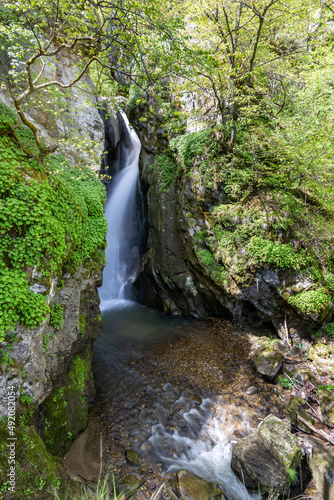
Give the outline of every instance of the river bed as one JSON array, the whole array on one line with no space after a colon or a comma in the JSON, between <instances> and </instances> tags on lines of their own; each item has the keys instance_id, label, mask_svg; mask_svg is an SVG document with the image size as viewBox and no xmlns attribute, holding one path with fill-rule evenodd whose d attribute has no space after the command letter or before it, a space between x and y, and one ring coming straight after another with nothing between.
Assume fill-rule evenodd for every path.
<instances>
[{"instance_id":1,"label":"river bed","mask_svg":"<svg viewBox=\"0 0 334 500\"><path fill-rule=\"evenodd\" d=\"M156 311L123 299L114 303L113 307L103 312L104 332L95 344L93 367L97 392L95 404L90 416L90 428L94 428L97 435L102 434L103 459L104 472L109 471L120 481L129 474L140 474L145 480L145 484L134 498L139 499L148 498L163 482L168 483L173 480L175 472L184 468L208 480L219 483L234 500L245 500L250 497L230 470L231 444L246 435L270 413L284 419L284 400L277 387L262 380L254 370L249 359L256 337L265 333L221 319L214 319L202 321L167 317ZM138 455L139 466L126 462L125 451L132 448Z\"/></svg>"}]
</instances>

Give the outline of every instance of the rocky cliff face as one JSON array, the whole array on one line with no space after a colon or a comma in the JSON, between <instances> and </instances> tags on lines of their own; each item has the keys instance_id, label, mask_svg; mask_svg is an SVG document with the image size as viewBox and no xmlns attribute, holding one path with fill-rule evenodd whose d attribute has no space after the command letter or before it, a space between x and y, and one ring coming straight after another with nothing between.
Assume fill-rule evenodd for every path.
<instances>
[{"instance_id":1,"label":"rocky cliff face","mask_svg":"<svg viewBox=\"0 0 334 500\"><path fill-rule=\"evenodd\" d=\"M314 312L304 312L296 307L290 297L311 292L310 298L319 285L307 270L257 261L246 255L247 244L238 243L235 251L225 249L219 244L217 235L221 228L218 218L213 216L213 207L227 207L229 211L229 235L240 235L244 228L249 230L248 241L270 225L271 215L264 219L258 233L251 225L252 219L239 215L238 205L221 205L226 199L223 183L215 180L216 171L209 180L201 166L207 152L204 147L201 159L194 157L188 171L172 165L166 157L158 156L166 151L166 141L159 131L153 133L147 124L137 121L135 116L133 120L137 127L144 146L141 159L142 184L147 197L148 211L149 237L147 249L136 285L141 292L145 303L174 314L181 314L203 317L210 315L223 316L237 320L245 320L256 325L266 324L273 326L283 340L292 339L295 343L305 342L305 349L311 332L329 313L331 305L330 295L326 296L327 303L322 305ZM290 252L290 244L279 247ZM277 239L283 243L282 235L278 234Z\"/></svg>"},{"instance_id":2,"label":"rocky cliff face","mask_svg":"<svg viewBox=\"0 0 334 500\"><path fill-rule=\"evenodd\" d=\"M0 350L0 418L10 416L18 440L16 450L16 498L43 494L43 498L54 498L53 488L58 488L61 496L74 494L78 487L70 482L59 456L67 450L71 442L87 425L88 407L94 397L94 386L91 366L92 346L102 329L97 288L102 285L102 272L105 262L103 249L106 224L103 214L104 188L86 167L98 171L105 141L105 129L103 117L93 93L87 98L87 89L92 88L92 83L88 77L83 80L85 92L73 87L64 93L67 109L59 119L38 109L27 109L27 116L38 128L40 135L49 145L60 144L54 159L42 165L13 139L13 131L17 121L10 98L0 93L0 152L3 169L0 178L1 190L0 203L5 215L1 228L3 235L1 251L0 296L5 299L2 305L5 320L0 322L1 337ZM65 84L73 78L75 60L64 54L55 67L46 70ZM7 450L0 450L1 482L7 481ZM113 148L118 144L119 134L116 117L108 122L113 129ZM9 437L5 419L0 421L0 433L5 440ZM19 130L28 138L32 152L35 145L26 128L21 126ZM3 489L4 499L12 496ZM22 168L25 172L23 179L19 174ZM12 309L6 303L12 300ZM20 283L15 282L18 275Z\"/></svg>"}]
</instances>

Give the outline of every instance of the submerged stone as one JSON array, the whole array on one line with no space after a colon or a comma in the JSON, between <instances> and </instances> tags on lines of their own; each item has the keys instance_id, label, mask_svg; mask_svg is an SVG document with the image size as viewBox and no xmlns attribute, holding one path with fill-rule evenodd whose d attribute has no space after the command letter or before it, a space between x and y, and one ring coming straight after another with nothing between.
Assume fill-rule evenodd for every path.
<instances>
[{"instance_id":1,"label":"submerged stone","mask_svg":"<svg viewBox=\"0 0 334 500\"><path fill-rule=\"evenodd\" d=\"M185 498L188 500L208 500L214 498L216 500L220 500L227 499L224 493L219 486L211 483L185 470L181 470L177 473L178 483L178 487L181 498Z\"/></svg>"},{"instance_id":2,"label":"submerged stone","mask_svg":"<svg viewBox=\"0 0 334 500\"><path fill-rule=\"evenodd\" d=\"M136 466L139 466L139 461L137 453L132 449L127 449L125 453L126 454L126 458L129 463Z\"/></svg>"},{"instance_id":3,"label":"submerged stone","mask_svg":"<svg viewBox=\"0 0 334 500\"><path fill-rule=\"evenodd\" d=\"M125 494L126 499L130 497L139 490L139 488L145 483L144 479L140 476L133 475L129 475L124 478L122 482L119 486L119 492Z\"/></svg>"},{"instance_id":4,"label":"submerged stone","mask_svg":"<svg viewBox=\"0 0 334 500\"><path fill-rule=\"evenodd\" d=\"M272 488L284 492L290 485L296 468L299 464L301 457L301 452L296 438L292 436L287 426L282 421L275 417L270 417L261 427L246 437L242 439L234 446L232 454L232 468L245 485L250 488L256 488L260 486L268 491Z\"/></svg>"}]
</instances>

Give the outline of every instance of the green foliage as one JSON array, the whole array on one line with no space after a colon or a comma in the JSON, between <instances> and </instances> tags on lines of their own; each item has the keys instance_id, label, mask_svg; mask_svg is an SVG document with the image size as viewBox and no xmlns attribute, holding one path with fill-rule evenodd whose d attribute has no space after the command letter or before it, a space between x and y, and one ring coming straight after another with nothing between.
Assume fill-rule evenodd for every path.
<instances>
[{"instance_id":1,"label":"green foliage","mask_svg":"<svg viewBox=\"0 0 334 500\"><path fill-rule=\"evenodd\" d=\"M334 391L334 385L321 385L317 387L317 390L321 390L321 389Z\"/></svg>"},{"instance_id":2,"label":"green foliage","mask_svg":"<svg viewBox=\"0 0 334 500\"><path fill-rule=\"evenodd\" d=\"M223 266L217 263L213 255L209 250L205 249L201 249L196 252L200 260L207 268L209 274L214 281L220 286L224 288L228 285L228 276L226 271Z\"/></svg>"},{"instance_id":3,"label":"green foliage","mask_svg":"<svg viewBox=\"0 0 334 500\"><path fill-rule=\"evenodd\" d=\"M1 115L0 126L0 212L0 232L2 236L0 251L0 298L2 305L2 315L0 319L0 339L4 339L5 333L19 324L32 328L41 324L49 310L45 297L30 290L32 268L42 274L44 282L50 287L52 274L61 274L64 264L74 269L98 252L103 250L107 225L103 212L103 207L105 200L105 190L95 174L87 168L72 167L63 157L56 155L46 158L44 167L27 155L26 150L33 149L32 134L27 128L20 127L17 137L21 137L25 144L25 151L19 148L6 128L4 123L13 123L14 118L10 110L2 105L6 112Z\"/></svg>"},{"instance_id":4,"label":"green foliage","mask_svg":"<svg viewBox=\"0 0 334 500\"><path fill-rule=\"evenodd\" d=\"M141 104L143 104L146 102L143 98L143 93L141 89L136 85L131 85L129 92L128 101L127 112L130 113L137 107Z\"/></svg>"},{"instance_id":5,"label":"green foliage","mask_svg":"<svg viewBox=\"0 0 334 500\"><path fill-rule=\"evenodd\" d=\"M290 244L281 244L270 241L257 236L253 236L247 248L250 257L257 263L273 265L285 269L291 268L294 269L300 269L305 263L302 256L297 254Z\"/></svg>"},{"instance_id":6,"label":"green foliage","mask_svg":"<svg viewBox=\"0 0 334 500\"><path fill-rule=\"evenodd\" d=\"M64 307L60 304L58 303L53 306L50 307L50 325L54 327L55 329L56 330L60 330L62 328L64 321L63 315Z\"/></svg>"},{"instance_id":7,"label":"green foliage","mask_svg":"<svg viewBox=\"0 0 334 500\"><path fill-rule=\"evenodd\" d=\"M302 292L288 299L288 303L297 308L302 312L306 314L311 314L313 313L318 314L327 309L331 302L331 297L326 291L326 289L322 288L317 290L311 290L304 292Z\"/></svg>"},{"instance_id":8,"label":"green foliage","mask_svg":"<svg viewBox=\"0 0 334 500\"><path fill-rule=\"evenodd\" d=\"M287 468L286 471L289 477L292 484L295 484L297 482L298 478L298 473L295 469L291 469Z\"/></svg>"},{"instance_id":9,"label":"green foliage","mask_svg":"<svg viewBox=\"0 0 334 500\"><path fill-rule=\"evenodd\" d=\"M81 335L83 335L85 334L86 324L86 316L83 314L79 314L79 330Z\"/></svg>"},{"instance_id":10,"label":"green foliage","mask_svg":"<svg viewBox=\"0 0 334 500\"><path fill-rule=\"evenodd\" d=\"M44 296L35 294L30 290L27 278L27 273L17 269L3 268L0 271L0 298L2 310L2 314L0 318L0 339L4 340L6 332L13 329L17 323L21 323L30 328L35 327L42 323L49 309Z\"/></svg>"},{"instance_id":11,"label":"green foliage","mask_svg":"<svg viewBox=\"0 0 334 500\"><path fill-rule=\"evenodd\" d=\"M27 405L31 404L34 400L35 399L31 396L30 396L23 392L21 392L20 399L20 400L23 404Z\"/></svg>"},{"instance_id":12,"label":"green foliage","mask_svg":"<svg viewBox=\"0 0 334 500\"><path fill-rule=\"evenodd\" d=\"M285 377L281 377L279 381L280 385L284 388L292 389L293 383L289 378Z\"/></svg>"},{"instance_id":13,"label":"green foliage","mask_svg":"<svg viewBox=\"0 0 334 500\"><path fill-rule=\"evenodd\" d=\"M183 135L171 140L169 145L171 150L177 152L181 161L181 164L186 171L189 172L193 165L194 158L202 154L204 150L208 147L211 141L211 134L210 130L201 130L203 131L190 133Z\"/></svg>"},{"instance_id":14,"label":"green foliage","mask_svg":"<svg viewBox=\"0 0 334 500\"><path fill-rule=\"evenodd\" d=\"M326 335L328 335L330 337L334 337L334 323L330 323L323 327L323 329Z\"/></svg>"},{"instance_id":15,"label":"green foliage","mask_svg":"<svg viewBox=\"0 0 334 500\"><path fill-rule=\"evenodd\" d=\"M331 291L334 291L334 274L332 273L328 273L324 275L324 283L327 288Z\"/></svg>"},{"instance_id":16,"label":"green foliage","mask_svg":"<svg viewBox=\"0 0 334 500\"><path fill-rule=\"evenodd\" d=\"M176 182L177 174L177 167L175 163L174 163L172 159L165 155L160 155L156 157L159 172L161 177L161 190L166 191L170 186Z\"/></svg>"}]
</instances>

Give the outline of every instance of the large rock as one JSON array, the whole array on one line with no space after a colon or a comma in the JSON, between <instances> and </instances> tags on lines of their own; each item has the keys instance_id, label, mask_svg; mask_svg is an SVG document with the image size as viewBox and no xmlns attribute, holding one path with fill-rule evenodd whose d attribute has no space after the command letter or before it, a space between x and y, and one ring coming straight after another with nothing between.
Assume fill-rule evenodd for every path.
<instances>
[{"instance_id":1,"label":"large rock","mask_svg":"<svg viewBox=\"0 0 334 500\"><path fill-rule=\"evenodd\" d=\"M215 485L185 470L180 470L177 475L178 483L178 487L181 498L188 500L209 500L214 497L217 500L223 500L228 497L225 497L224 493L218 485Z\"/></svg>"},{"instance_id":2,"label":"large rock","mask_svg":"<svg viewBox=\"0 0 334 500\"><path fill-rule=\"evenodd\" d=\"M318 491L322 496L324 500L334 500L334 458L333 447L326 447L318 445L314 450L312 455L308 455L308 464L313 477L313 480Z\"/></svg>"},{"instance_id":3,"label":"large rock","mask_svg":"<svg viewBox=\"0 0 334 500\"><path fill-rule=\"evenodd\" d=\"M284 357L284 354L277 350L276 350L274 346L267 344L257 349L252 358L256 369L260 374L266 376L270 378L274 378L282 366Z\"/></svg>"},{"instance_id":4,"label":"large rock","mask_svg":"<svg viewBox=\"0 0 334 500\"><path fill-rule=\"evenodd\" d=\"M73 276L68 275L63 278L63 288L57 289L55 281L50 288L49 296L53 304L60 304L63 308L63 325L57 330L49 323L48 319L39 327L32 329L21 327L15 327L16 340L13 344L13 348L9 352L11 363L6 365L0 381L0 417L6 416L8 411L6 399L10 387L14 387L16 407L23 402L19 399L22 394L36 405L40 405L53 391L67 382L67 377L70 365L74 357L91 350L92 343L102 331L102 324L99 312L99 299L97 288L102 282L102 273L103 263L95 265L95 269L88 269L82 268ZM94 395L94 388L92 383L87 388L87 398L92 399Z\"/></svg>"},{"instance_id":5,"label":"large rock","mask_svg":"<svg viewBox=\"0 0 334 500\"><path fill-rule=\"evenodd\" d=\"M287 490L291 483L296 468L299 464L301 459L301 453L297 439L290 432L287 426L282 421L275 417L269 417L261 427L246 437L242 439L234 446L232 454L232 468L237 475L243 481L247 487L254 488L261 487L268 490L273 489L283 491Z\"/></svg>"}]
</instances>

